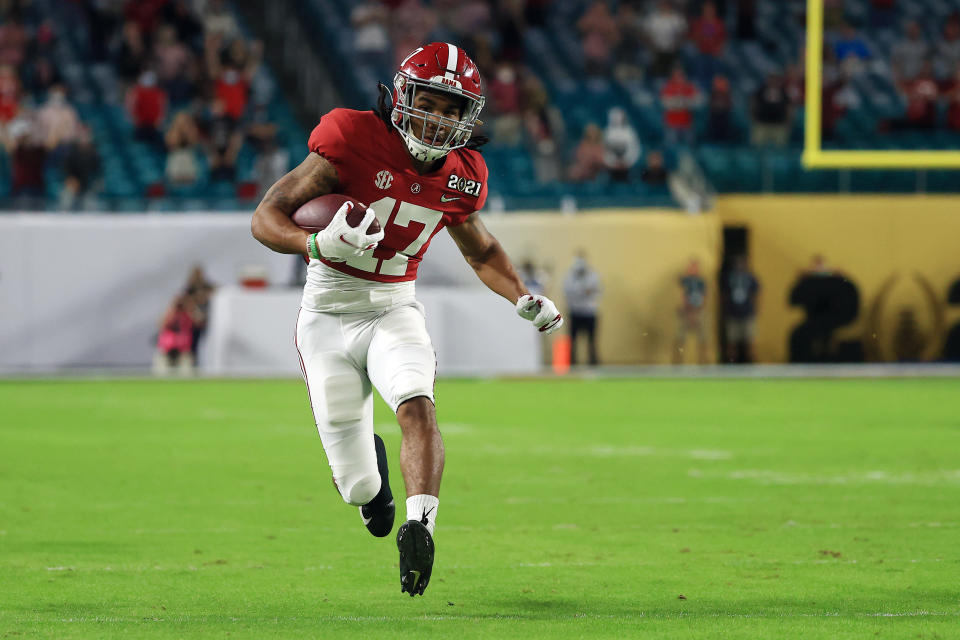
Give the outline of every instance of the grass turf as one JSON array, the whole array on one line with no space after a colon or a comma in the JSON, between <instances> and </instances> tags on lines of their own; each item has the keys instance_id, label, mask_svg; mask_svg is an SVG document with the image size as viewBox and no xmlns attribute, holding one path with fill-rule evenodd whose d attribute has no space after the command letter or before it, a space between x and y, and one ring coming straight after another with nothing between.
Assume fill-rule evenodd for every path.
<instances>
[{"instance_id":1,"label":"grass turf","mask_svg":"<svg viewBox=\"0 0 960 640\"><path fill-rule=\"evenodd\" d=\"M549 381L443 381L438 385L439 413L448 453L437 531L437 561L426 597L412 599L400 593L394 540L370 538L358 517L335 493L298 381L68 381L0 383L0 637L113 638L221 637L664 638L954 638L960 635L960 419L957 380L633 380ZM377 428L389 446L394 494L404 495L397 460L400 434L384 404L377 404Z\"/></svg>"}]
</instances>

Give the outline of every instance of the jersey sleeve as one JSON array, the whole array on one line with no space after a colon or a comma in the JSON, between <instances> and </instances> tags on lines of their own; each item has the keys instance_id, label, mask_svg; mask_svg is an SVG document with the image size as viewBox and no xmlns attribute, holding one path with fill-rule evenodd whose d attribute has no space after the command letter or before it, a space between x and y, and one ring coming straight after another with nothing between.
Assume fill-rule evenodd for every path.
<instances>
[{"instance_id":1,"label":"jersey sleeve","mask_svg":"<svg viewBox=\"0 0 960 640\"><path fill-rule=\"evenodd\" d=\"M484 159L479 152L474 151L470 151L471 156L469 160L464 162L464 171L465 175L474 176L478 176L480 184L480 190L479 194L471 205L463 211L448 215L445 221L445 225L449 227L456 226L463 224L472 213L480 210L484 207L488 193L488 187L489 171Z\"/></svg>"},{"instance_id":2,"label":"jersey sleeve","mask_svg":"<svg viewBox=\"0 0 960 640\"><path fill-rule=\"evenodd\" d=\"M348 142L351 138L355 128L347 109L334 109L322 116L320 121L313 130L308 141L309 150L322 156L335 165L344 165L349 151Z\"/></svg>"}]
</instances>

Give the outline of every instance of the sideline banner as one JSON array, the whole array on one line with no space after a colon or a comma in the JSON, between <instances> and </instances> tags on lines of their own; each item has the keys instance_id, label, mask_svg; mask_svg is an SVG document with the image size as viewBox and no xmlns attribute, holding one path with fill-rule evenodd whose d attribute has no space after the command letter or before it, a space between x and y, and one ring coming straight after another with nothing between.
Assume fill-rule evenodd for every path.
<instances>
[{"instance_id":1,"label":"sideline banner","mask_svg":"<svg viewBox=\"0 0 960 640\"><path fill-rule=\"evenodd\" d=\"M193 265L201 265L215 285L235 284L242 269L253 264L263 269L272 285L288 286L295 278L299 257L276 254L259 245L250 235L250 213L230 214L17 214L0 216L0 370L8 372L41 372L67 368L145 368L151 363L157 326L168 304L182 288ZM714 288L719 252L720 226L716 215L690 216L683 213L635 210L565 215L553 212L520 214L482 215L485 222L518 265L528 258L548 274L547 292L565 312L562 282L577 250L584 249L603 282L598 334L600 359L605 364L670 363L678 322L676 309L681 299L679 279L689 259L696 256L708 286L704 323L707 328L708 358L715 359L716 294ZM419 287L458 287L468 290L485 290L445 231L435 237L420 270ZM512 304L487 291L492 300L512 312ZM693 362L697 351L691 339L686 360ZM516 318L517 331L527 329L526 323ZM470 334L457 337L470 342Z\"/></svg>"},{"instance_id":2,"label":"sideline banner","mask_svg":"<svg viewBox=\"0 0 960 640\"><path fill-rule=\"evenodd\" d=\"M680 280L690 259L695 258L700 262L700 273L707 285L705 309L703 315L707 346L707 362L716 362L717 293L716 286L721 247L721 227L717 215L690 215L678 211L642 210L630 209L562 215L557 213L536 213L484 215L483 220L518 265L529 258L550 277L546 292L566 314L567 305L563 295L563 281L579 249L584 251L591 266L599 272L603 289L598 316L598 350L601 363L618 365L667 364L673 362L674 344L678 329L678 307L682 300ZM688 336L682 360L687 363L697 362L697 347L694 336Z\"/></svg>"},{"instance_id":3,"label":"sideline banner","mask_svg":"<svg viewBox=\"0 0 960 640\"><path fill-rule=\"evenodd\" d=\"M742 225L748 228L752 267L762 285L756 336L757 358L763 362L787 362L812 353L821 361L925 361L942 359L944 353L960 344L960 198L947 196L726 196L718 199L716 211L724 225ZM815 256L821 256L822 274L800 287L802 276L814 268ZM822 290L812 294L811 286Z\"/></svg>"}]
</instances>

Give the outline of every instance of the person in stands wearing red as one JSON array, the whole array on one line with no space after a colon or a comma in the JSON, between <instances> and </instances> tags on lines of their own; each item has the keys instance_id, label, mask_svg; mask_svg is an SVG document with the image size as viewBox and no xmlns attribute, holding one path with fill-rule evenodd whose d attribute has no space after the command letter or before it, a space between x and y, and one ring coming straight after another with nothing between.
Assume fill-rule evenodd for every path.
<instances>
[{"instance_id":1,"label":"person in stands wearing red","mask_svg":"<svg viewBox=\"0 0 960 640\"><path fill-rule=\"evenodd\" d=\"M715 4L709 0L703 3L701 15L692 25L690 31L690 37L696 45L699 52L696 62L695 78L703 89L711 87L713 76L722 71L720 59L724 51L726 40L726 31L722 20L717 16Z\"/></svg>"},{"instance_id":2,"label":"person in stands wearing red","mask_svg":"<svg viewBox=\"0 0 960 640\"><path fill-rule=\"evenodd\" d=\"M126 102L128 113L134 126L134 135L137 139L154 144L163 145L163 138L161 127L166 115L167 103L167 94L158 84L157 74L150 69L140 74L137 84L130 88L126 97Z\"/></svg>"},{"instance_id":3,"label":"person in stands wearing red","mask_svg":"<svg viewBox=\"0 0 960 640\"><path fill-rule=\"evenodd\" d=\"M682 66L676 64L669 79L662 88L660 95L663 108L665 129L665 139L668 145L684 144L688 146L693 145L694 141L693 115L692 111L699 99L699 93L695 85L687 79Z\"/></svg>"},{"instance_id":4,"label":"person in stands wearing red","mask_svg":"<svg viewBox=\"0 0 960 640\"><path fill-rule=\"evenodd\" d=\"M930 130L937 127L937 102L940 92L938 84L934 76L931 62L927 60L923 64L919 74L912 78L901 79L898 83L898 88L906 102L906 109L902 117L891 120L887 123L887 128L894 130Z\"/></svg>"}]
</instances>

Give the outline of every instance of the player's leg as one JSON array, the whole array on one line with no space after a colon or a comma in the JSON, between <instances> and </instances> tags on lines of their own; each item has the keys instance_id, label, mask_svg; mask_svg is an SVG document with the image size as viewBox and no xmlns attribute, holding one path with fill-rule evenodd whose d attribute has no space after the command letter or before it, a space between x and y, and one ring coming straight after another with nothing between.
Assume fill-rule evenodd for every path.
<instances>
[{"instance_id":1,"label":"player's leg","mask_svg":"<svg viewBox=\"0 0 960 640\"><path fill-rule=\"evenodd\" d=\"M736 363L737 359L739 342L740 330L739 324L740 320L732 316L727 316L725 320L724 326L726 342L726 358L728 363Z\"/></svg>"},{"instance_id":2,"label":"player's leg","mask_svg":"<svg viewBox=\"0 0 960 640\"><path fill-rule=\"evenodd\" d=\"M585 329L587 337L589 362L591 366L598 366L598 359L596 347L596 327L597 319L596 315L589 315L585 317Z\"/></svg>"},{"instance_id":3,"label":"player's leg","mask_svg":"<svg viewBox=\"0 0 960 640\"><path fill-rule=\"evenodd\" d=\"M582 328L581 316L578 314L571 311L569 315L570 327L570 365L577 365L577 335L581 332Z\"/></svg>"},{"instance_id":4,"label":"player's leg","mask_svg":"<svg viewBox=\"0 0 960 640\"><path fill-rule=\"evenodd\" d=\"M433 534L438 507L438 495L444 463L444 447L435 416L433 393L436 365L435 355L425 324L423 313L419 306L404 306L386 313L378 324L368 350L367 369L371 380L387 403L396 413L402 431L401 466L407 493L407 521L399 528L397 539L400 555L401 589L411 595L422 594L429 581L434 557Z\"/></svg>"},{"instance_id":5,"label":"player's leg","mask_svg":"<svg viewBox=\"0 0 960 640\"><path fill-rule=\"evenodd\" d=\"M695 314L693 319L695 332L697 337L698 347L698 364L708 364L707 351L707 344L706 325L702 309L698 309Z\"/></svg>"},{"instance_id":6,"label":"player's leg","mask_svg":"<svg viewBox=\"0 0 960 640\"><path fill-rule=\"evenodd\" d=\"M682 364L684 361L684 355L683 353L686 341L689 321L687 310L681 307L678 311L677 331L674 342L673 359L674 364Z\"/></svg>"},{"instance_id":7,"label":"player's leg","mask_svg":"<svg viewBox=\"0 0 960 640\"><path fill-rule=\"evenodd\" d=\"M743 320L743 345L744 361L747 363L755 363L755 321L754 317L748 317Z\"/></svg>"},{"instance_id":8,"label":"player's leg","mask_svg":"<svg viewBox=\"0 0 960 640\"><path fill-rule=\"evenodd\" d=\"M372 390L369 380L348 354L349 342L342 328L341 319L335 314L301 311L297 324L296 343L307 388L318 431L333 474L335 484L345 502L359 507L368 503L381 491L381 477L378 469L373 430L373 413Z\"/></svg>"}]
</instances>

